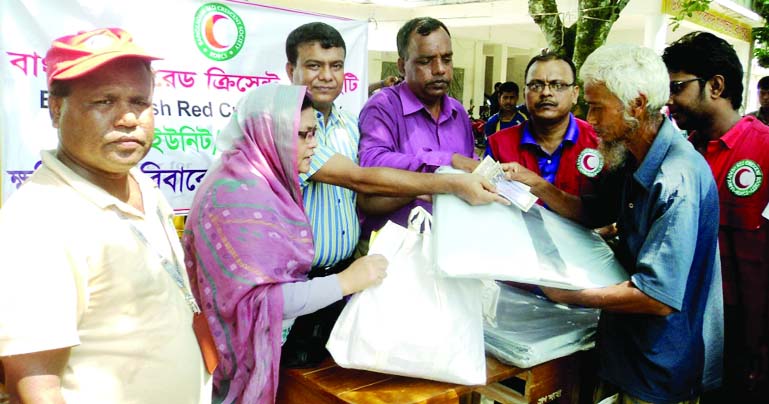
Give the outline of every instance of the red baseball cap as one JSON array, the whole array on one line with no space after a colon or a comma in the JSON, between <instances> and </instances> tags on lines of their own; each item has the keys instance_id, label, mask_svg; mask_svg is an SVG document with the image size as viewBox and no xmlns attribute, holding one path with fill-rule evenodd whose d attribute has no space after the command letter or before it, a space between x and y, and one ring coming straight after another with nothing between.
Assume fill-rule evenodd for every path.
<instances>
[{"instance_id":1,"label":"red baseball cap","mask_svg":"<svg viewBox=\"0 0 769 404\"><path fill-rule=\"evenodd\" d=\"M132 57L149 61L161 59L161 58L148 54L134 43L130 34L121 28L103 28L66 36L54 40L44 59L47 70L47 81L49 86L53 80L66 80L78 78L117 58Z\"/></svg>"}]
</instances>

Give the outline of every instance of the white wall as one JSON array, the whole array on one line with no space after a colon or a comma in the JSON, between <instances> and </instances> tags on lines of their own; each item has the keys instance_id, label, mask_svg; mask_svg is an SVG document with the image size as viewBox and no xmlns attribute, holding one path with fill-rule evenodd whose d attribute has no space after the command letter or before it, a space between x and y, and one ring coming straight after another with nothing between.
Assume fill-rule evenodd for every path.
<instances>
[{"instance_id":1,"label":"white wall","mask_svg":"<svg viewBox=\"0 0 769 404\"><path fill-rule=\"evenodd\" d=\"M471 100L477 106L481 105L483 93L482 90L483 80L480 81L480 96L476 93L476 89L479 88L476 82L476 73L480 71L481 78L484 71L484 59L480 59L476 58L476 48L478 41L457 38L452 40L452 49L454 53L454 67L464 69L463 94L462 104L468 109L471 104ZM370 50L368 59L369 63L369 77L372 82L378 81L381 76L381 62L397 62L398 57L397 52Z\"/></svg>"},{"instance_id":2,"label":"white wall","mask_svg":"<svg viewBox=\"0 0 769 404\"><path fill-rule=\"evenodd\" d=\"M455 68L464 68L464 80L462 84L463 88L463 99L460 100L465 107L465 109L469 108L471 98L476 105L481 105L474 100L478 99L474 96L475 90L475 78L476 70L480 70L482 76L485 69L484 60L476 60L475 47L477 41L459 38L452 38L452 49L454 53L453 64Z\"/></svg>"}]
</instances>

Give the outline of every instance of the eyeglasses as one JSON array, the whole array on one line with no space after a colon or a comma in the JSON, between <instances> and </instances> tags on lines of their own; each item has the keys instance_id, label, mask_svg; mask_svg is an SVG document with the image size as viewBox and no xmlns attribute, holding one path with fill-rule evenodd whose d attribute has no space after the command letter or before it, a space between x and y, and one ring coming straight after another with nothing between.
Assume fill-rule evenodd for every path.
<instances>
[{"instance_id":1,"label":"eyeglasses","mask_svg":"<svg viewBox=\"0 0 769 404\"><path fill-rule=\"evenodd\" d=\"M683 90L685 85L689 83L694 81L705 82L706 80L702 78L697 77L692 79L677 81L670 81L669 86L671 96L677 94Z\"/></svg>"},{"instance_id":2,"label":"eyeglasses","mask_svg":"<svg viewBox=\"0 0 769 404\"><path fill-rule=\"evenodd\" d=\"M537 93L544 91L545 87L548 87L551 91L556 92L564 92L570 87L575 86L575 83L567 83L559 81L547 82L536 80L525 84L529 91Z\"/></svg>"},{"instance_id":3,"label":"eyeglasses","mask_svg":"<svg viewBox=\"0 0 769 404\"><path fill-rule=\"evenodd\" d=\"M316 132L317 128L312 128L312 129L305 131L298 131L298 136L303 139L306 140L310 140L315 137Z\"/></svg>"}]
</instances>

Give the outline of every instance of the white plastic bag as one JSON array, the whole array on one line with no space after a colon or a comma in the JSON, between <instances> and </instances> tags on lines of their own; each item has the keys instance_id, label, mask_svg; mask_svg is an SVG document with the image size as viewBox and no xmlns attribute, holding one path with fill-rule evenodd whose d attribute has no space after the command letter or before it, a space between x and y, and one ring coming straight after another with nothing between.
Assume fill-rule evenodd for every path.
<instances>
[{"instance_id":1,"label":"white plastic bag","mask_svg":"<svg viewBox=\"0 0 769 404\"><path fill-rule=\"evenodd\" d=\"M594 346L599 310L590 308L582 308L557 304L528 292L500 283L501 288L496 315L496 324L484 323L485 350L504 363L523 368L528 368L559 357L565 356L577 351L589 349Z\"/></svg>"},{"instance_id":2,"label":"white plastic bag","mask_svg":"<svg viewBox=\"0 0 769 404\"><path fill-rule=\"evenodd\" d=\"M431 259L430 215L419 206L411 212L409 230L390 221L380 230L370 246L369 254L383 254L389 261L387 276L381 284L358 293L349 301L336 322L326 346L339 366L468 385L486 383L486 366L484 349L480 281L469 279L449 279L435 276ZM424 225L424 234L418 231Z\"/></svg>"},{"instance_id":3,"label":"white plastic bag","mask_svg":"<svg viewBox=\"0 0 769 404\"><path fill-rule=\"evenodd\" d=\"M495 204L471 206L454 195L434 195L434 251L437 270L442 276L485 279L506 280L570 289L580 289L602 287L617 284L630 278L606 243L595 233L536 204L526 213L513 206Z\"/></svg>"}]
</instances>

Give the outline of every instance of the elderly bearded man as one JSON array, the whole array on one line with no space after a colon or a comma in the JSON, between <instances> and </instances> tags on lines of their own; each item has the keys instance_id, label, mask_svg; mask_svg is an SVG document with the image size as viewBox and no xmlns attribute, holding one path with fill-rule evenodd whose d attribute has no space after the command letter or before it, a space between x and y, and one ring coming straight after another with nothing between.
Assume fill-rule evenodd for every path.
<instances>
[{"instance_id":1,"label":"elderly bearded man","mask_svg":"<svg viewBox=\"0 0 769 404\"><path fill-rule=\"evenodd\" d=\"M718 253L718 223L712 219L718 216L718 191L704 159L660 112L669 95L667 70L661 59L650 49L634 46L603 46L588 57L580 72L589 108L587 120L596 130L608 170L617 170L623 179L617 188L595 198L565 197L561 194L543 194L543 199L560 214L579 220L601 216L608 220L617 217L618 235L617 257L631 276L628 281L610 287L573 291L542 287L543 291L554 301L602 309L598 332L599 376L603 380L595 401L617 394L620 403L661 403L696 402L703 389L718 383L722 348L723 311ZM518 175L513 165L511 177L535 183L531 175Z\"/></svg>"}]
</instances>

